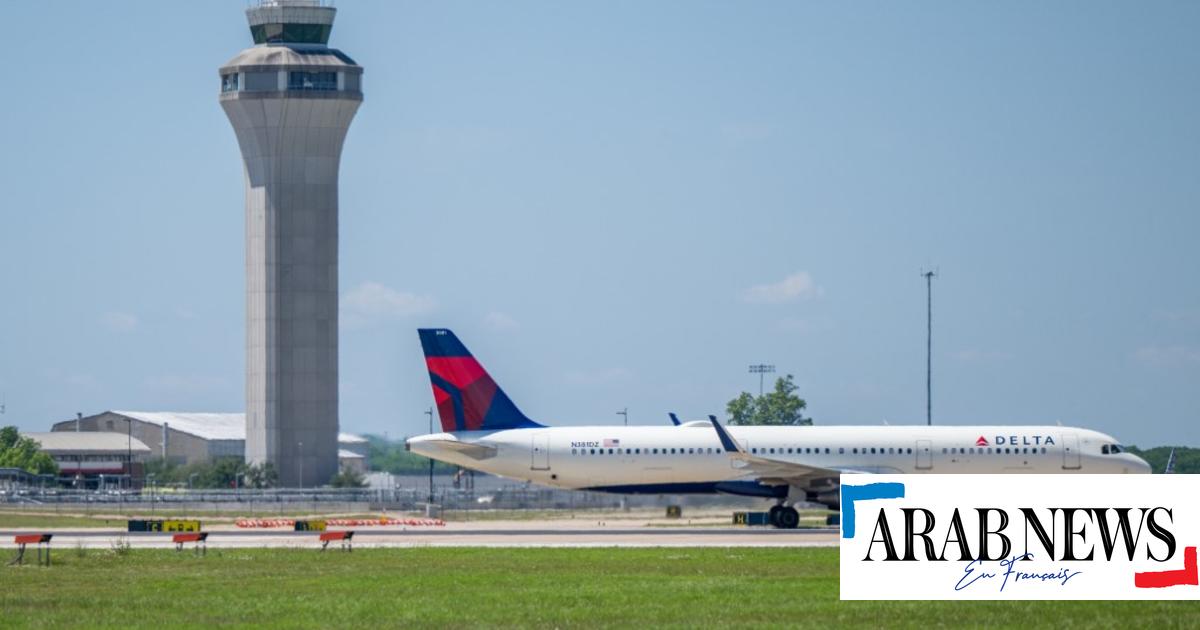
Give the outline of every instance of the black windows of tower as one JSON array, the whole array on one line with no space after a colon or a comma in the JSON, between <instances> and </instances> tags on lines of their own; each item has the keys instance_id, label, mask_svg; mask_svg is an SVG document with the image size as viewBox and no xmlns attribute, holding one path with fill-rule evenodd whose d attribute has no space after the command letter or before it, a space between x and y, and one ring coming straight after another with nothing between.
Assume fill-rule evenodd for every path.
<instances>
[{"instance_id":1,"label":"black windows of tower","mask_svg":"<svg viewBox=\"0 0 1200 630\"><path fill-rule=\"evenodd\" d=\"M337 91L337 72L315 72L293 71L289 73L288 90L297 90Z\"/></svg>"},{"instance_id":2,"label":"black windows of tower","mask_svg":"<svg viewBox=\"0 0 1200 630\"><path fill-rule=\"evenodd\" d=\"M278 91L278 73L273 71L252 71L243 73L242 90L253 92L266 91Z\"/></svg>"},{"instance_id":3,"label":"black windows of tower","mask_svg":"<svg viewBox=\"0 0 1200 630\"><path fill-rule=\"evenodd\" d=\"M221 78L222 79L221 90L223 92L233 92L239 90L239 84L238 73L223 74Z\"/></svg>"},{"instance_id":4,"label":"black windows of tower","mask_svg":"<svg viewBox=\"0 0 1200 630\"><path fill-rule=\"evenodd\" d=\"M314 24L298 24L292 23L286 24L274 23L255 25L251 26L252 38L256 44L273 43L302 43L327 44L332 25Z\"/></svg>"}]
</instances>

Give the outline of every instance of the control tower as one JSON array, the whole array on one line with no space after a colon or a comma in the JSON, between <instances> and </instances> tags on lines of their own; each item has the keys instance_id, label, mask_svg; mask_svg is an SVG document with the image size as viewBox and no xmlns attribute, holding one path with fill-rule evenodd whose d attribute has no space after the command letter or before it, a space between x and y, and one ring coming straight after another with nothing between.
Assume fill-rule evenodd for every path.
<instances>
[{"instance_id":1,"label":"control tower","mask_svg":"<svg viewBox=\"0 0 1200 630\"><path fill-rule=\"evenodd\" d=\"M284 488L327 484L338 469L338 172L344 138L361 101L362 68L344 53L326 46L337 10L322 0L257 0L246 12L254 44L220 67L220 103L234 128L241 151L245 174L246 282L246 461L253 464L272 463Z\"/></svg>"}]
</instances>

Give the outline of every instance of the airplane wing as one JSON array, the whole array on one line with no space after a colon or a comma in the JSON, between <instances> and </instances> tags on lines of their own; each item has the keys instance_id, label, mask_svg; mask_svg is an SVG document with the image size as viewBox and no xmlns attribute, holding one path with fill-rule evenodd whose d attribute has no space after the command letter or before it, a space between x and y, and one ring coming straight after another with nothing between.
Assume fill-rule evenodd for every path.
<instances>
[{"instance_id":1,"label":"airplane wing","mask_svg":"<svg viewBox=\"0 0 1200 630\"><path fill-rule=\"evenodd\" d=\"M805 488L836 486L840 475L844 473L862 473L863 471L819 467L776 459L748 453L741 448L714 416L708 416L727 455L732 459L743 464L742 468L762 483L773 484L785 484Z\"/></svg>"},{"instance_id":2,"label":"airplane wing","mask_svg":"<svg viewBox=\"0 0 1200 630\"><path fill-rule=\"evenodd\" d=\"M496 456L498 450L494 447L453 440L430 440L426 443L438 445L436 446L454 451L476 460L488 459Z\"/></svg>"}]
</instances>

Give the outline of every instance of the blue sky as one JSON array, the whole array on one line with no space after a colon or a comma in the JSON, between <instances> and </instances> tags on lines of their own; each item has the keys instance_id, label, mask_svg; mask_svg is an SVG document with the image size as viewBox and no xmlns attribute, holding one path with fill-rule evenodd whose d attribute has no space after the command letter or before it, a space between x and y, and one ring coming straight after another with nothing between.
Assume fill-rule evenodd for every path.
<instances>
[{"instance_id":1,"label":"blue sky","mask_svg":"<svg viewBox=\"0 0 1200 630\"><path fill-rule=\"evenodd\" d=\"M407 2L342 0L331 43L363 64L365 101L346 141L341 180L342 428L398 435L422 432L431 397L414 328L452 326L527 414L550 424L616 423L627 406L631 423L664 424L668 410L699 418L757 383L746 365L765 362L794 375L821 425L924 422L925 267L941 270L934 284L934 420L944 424L1064 422L1110 432L1129 444L1200 444L1200 43L1200 4L1192 2L822 3L790 2ZM217 103L217 67L250 43L241 0L215 2L24 2L7 6L9 51L22 62L0 104L0 172L5 192L0 225L0 391L8 410L0 421L36 431L59 419L110 409L240 411L243 405L243 189L237 142Z\"/></svg>"}]
</instances>

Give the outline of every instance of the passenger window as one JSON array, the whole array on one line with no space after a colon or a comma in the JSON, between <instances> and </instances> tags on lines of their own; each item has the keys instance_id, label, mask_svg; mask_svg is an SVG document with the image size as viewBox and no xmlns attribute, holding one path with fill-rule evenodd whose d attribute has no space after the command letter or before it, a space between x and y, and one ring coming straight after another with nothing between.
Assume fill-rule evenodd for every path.
<instances>
[{"instance_id":1,"label":"passenger window","mask_svg":"<svg viewBox=\"0 0 1200 630\"><path fill-rule=\"evenodd\" d=\"M852 450L852 454L856 454L858 453L858 449L859 448L855 447Z\"/></svg>"},{"instance_id":2,"label":"passenger window","mask_svg":"<svg viewBox=\"0 0 1200 630\"><path fill-rule=\"evenodd\" d=\"M845 452L845 448L843 447L839 447L839 454L844 454Z\"/></svg>"},{"instance_id":3,"label":"passenger window","mask_svg":"<svg viewBox=\"0 0 1200 630\"><path fill-rule=\"evenodd\" d=\"M831 448L827 447L825 449L825 454L830 454L830 449Z\"/></svg>"},{"instance_id":4,"label":"passenger window","mask_svg":"<svg viewBox=\"0 0 1200 630\"><path fill-rule=\"evenodd\" d=\"M652 449L652 454L658 454L659 449L655 448Z\"/></svg>"},{"instance_id":5,"label":"passenger window","mask_svg":"<svg viewBox=\"0 0 1200 630\"><path fill-rule=\"evenodd\" d=\"M912 454L912 448L910 447L911 448L907 448L907 454Z\"/></svg>"}]
</instances>

